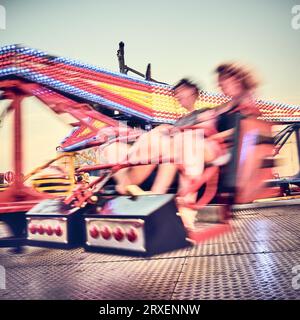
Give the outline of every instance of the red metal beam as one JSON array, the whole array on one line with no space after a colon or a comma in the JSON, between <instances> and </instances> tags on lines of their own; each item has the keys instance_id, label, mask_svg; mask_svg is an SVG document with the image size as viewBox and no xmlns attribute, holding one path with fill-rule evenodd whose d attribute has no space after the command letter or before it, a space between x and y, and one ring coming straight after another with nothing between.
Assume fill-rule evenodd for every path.
<instances>
[{"instance_id":1,"label":"red metal beam","mask_svg":"<svg viewBox=\"0 0 300 320\"><path fill-rule=\"evenodd\" d=\"M26 211L43 199L50 198L51 196L45 194L39 193L30 187L24 185L23 180L23 162L22 123L22 101L28 94L22 90L19 81L4 81L0 83L0 87L5 93L5 97L13 100L11 107L11 111L14 111L14 124L13 128L14 144L14 166L15 180L5 191L0 194L0 213L4 213Z\"/></svg>"}]
</instances>

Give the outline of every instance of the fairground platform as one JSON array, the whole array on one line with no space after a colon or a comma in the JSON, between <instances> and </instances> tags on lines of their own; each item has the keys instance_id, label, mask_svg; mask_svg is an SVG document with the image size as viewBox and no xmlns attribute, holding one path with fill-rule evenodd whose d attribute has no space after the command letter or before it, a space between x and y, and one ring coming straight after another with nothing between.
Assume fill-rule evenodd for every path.
<instances>
[{"instance_id":1,"label":"fairground platform","mask_svg":"<svg viewBox=\"0 0 300 320\"><path fill-rule=\"evenodd\" d=\"M60 250L26 247L23 254L14 254L8 249L0 248L0 264L6 268L6 290L0 290L0 299L113 299L117 300L128 299L253 299L300 299L300 290L295 287L293 268L300 264L300 204L285 201L285 205L266 208L248 207L237 209L232 223L233 231L194 247L159 255L149 258L142 258L86 252L82 249ZM0 225L2 235L6 232L4 226Z\"/></svg>"}]
</instances>

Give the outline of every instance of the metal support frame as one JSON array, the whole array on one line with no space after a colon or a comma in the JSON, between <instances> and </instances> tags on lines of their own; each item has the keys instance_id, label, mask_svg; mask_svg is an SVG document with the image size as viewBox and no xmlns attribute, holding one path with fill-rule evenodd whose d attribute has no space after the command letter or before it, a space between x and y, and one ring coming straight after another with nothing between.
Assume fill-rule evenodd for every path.
<instances>
[{"instance_id":1,"label":"metal support frame","mask_svg":"<svg viewBox=\"0 0 300 320\"><path fill-rule=\"evenodd\" d=\"M144 74L126 65L125 60L125 53L124 49L125 45L124 42L120 42L119 44L119 48L117 52L117 55L119 63L119 67L120 73L127 74L128 74L129 71L145 79L145 80L154 82L159 83L166 84L166 83L158 81L152 78L151 73L151 63L148 63L146 71L146 73Z\"/></svg>"},{"instance_id":2,"label":"metal support frame","mask_svg":"<svg viewBox=\"0 0 300 320\"><path fill-rule=\"evenodd\" d=\"M297 152L297 153L299 165L300 165L300 123L291 123L293 124L288 124L285 128L275 135L274 140L275 145L274 152L274 156L279 154L280 151L285 144L294 132L296 136ZM289 177L272 182L271 185L276 185L280 187L283 194L289 195L291 194L290 185L291 183L300 187L300 169L297 174L291 177Z\"/></svg>"},{"instance_id":3,"label":"metal support frame","mask_svg":"<svg viewBox=\"0 0 300 320\"><path fill-rule=\"evenodd\" d=\"M5 97L13 100L13 101L9 109L14 112L14 123L13 127L14 145L14 164L15 180L7 189L0 194L0 220L4 221L9 227L13 235L12 237L0 239L0 247L16 247L16 250L19 251L24 240L26 222L24 212L28 211L36 204L43 199L50 197L48 196L37 192L32 188L24 185L23 172L23 152L22 129L22 101L28 95L11 82L7 81L8 82L3 81L0 85L0 88L5 90Z\"/></svg>"}]
</instances>

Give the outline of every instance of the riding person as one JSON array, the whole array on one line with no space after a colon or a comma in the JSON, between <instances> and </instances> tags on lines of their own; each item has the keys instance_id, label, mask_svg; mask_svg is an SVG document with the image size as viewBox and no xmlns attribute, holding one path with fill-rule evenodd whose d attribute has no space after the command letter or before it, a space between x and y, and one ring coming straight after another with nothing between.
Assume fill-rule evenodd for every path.
<instances>
[{"instance_id":1,"label":"riding person","mask_svg":"<svg viewBox=\"0 0 300 320\"><path fill-rule=\"evenodd\" d=\"M259 115L259 111L255 104L253 97L253 92L257 84L250 72L246 71L246 69L234 64L222 64L216 70L218 77L218 84L223 93L231 98L229 102L221 106L203 111L199 111L195 110L195 104L199 96L199 90L197 86L187 79L182 79L178 84L174 86L174 96L178 101L188 112L188 114L179 119L175 124L175 128L179 126L183 123L190 123L196 127L203 129L205 137L204 142L204 147L202 160L197 156L198 163L196 163L194 173L190 174L186 174L186 170L182 172L180 181L181 187L188 185L195 179L201 175L205 163L211 162L223 156L224 152L221 145L214 139L214 135L226 128L226 117L237 111L247 115ZM173 126L169 125L162 125L157 127L149 132L145 133L135 142L133 146L123 143L115 143L105 148L103 155L109 162L109 156L115 152L121 153L134 163L147 163L149 152L149 146L153 147L150 142L149 137L155 137L160 139L160 142L164 141L169 143L174 149L174 139L168 134ZM148 164L150 165L136 166L120 170L115 177L117 181L117 190L122 193L126 193L126 186L130 184L139 184L143 182L158 164ZM152 193L165 193L173 180L177 170L176 164L170 162L159 165L158 172L154 183L151 189ZM160 150L158 155L163 156L164 150ZM194 194L190 197L190 199L196 198ZM155 149L159 149L157 145Z\"/></svg>"},{"instance_id":2,"label":"riding person","mask_svg":"<svg viewBox=\"0 0 300 320\"><path fill-rule=\"evenodd\" d=\"M147 163L151 164L140 166L134 166L120 170L114 175L117 182L116 190L122 193L126 193L126 189L128 185L133 184L139 185L146 180L156 167L158 166L156 177L150 191L156 194L162 194L166 192L173 181L177 171L177 166L170 161L158 164L160 158L166 154L175 156L173 137L169 135L174 126L172 125L163 124L145 133L131 146L125 143L114 143L102 149L101 158L103 162L113 162L112 158L119 159L123 158L134 164ZM181 106L187 110L189 116L195 111L195 104L199 96L199 89L196 84L187 79L181 79L174 87L174 95ZM156 153L156 159L148 158L151 153ZM167 151L163 145L171 149ZM184 116L180 119L183 119L187 116Z\"/></svg>"}]
</instances>

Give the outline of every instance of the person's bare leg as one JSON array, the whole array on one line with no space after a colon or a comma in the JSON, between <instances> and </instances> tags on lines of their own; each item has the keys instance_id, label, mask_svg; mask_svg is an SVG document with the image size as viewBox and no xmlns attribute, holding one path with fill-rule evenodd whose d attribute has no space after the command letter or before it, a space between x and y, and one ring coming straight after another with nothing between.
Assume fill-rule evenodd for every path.
<instances>
[{"instance_id":1,"label":"person's bare leg","mask_svg":"<svg viewBox=\"0 0 300 320\"><path fill-rule=\"evenodd\" d=\"M122 162L126 159L130 146L125 143L119 143L121 142L117 143L113 143L107 146L101 151L100 157L102 163L108 163L117 164ZM132 183L129 176L129 172L130 168L125 168L116 172L113 177L117 183L116 188L117 191L122 194L126 194L126 186L132 184Z\"/></svg>"},{"instance_id":2,"label":"person's bare leg","mask_svg":"<svg viewBox=\"0 0 300 320\"><path fill-rule=\"evenodd\" d=\"M196 160L197 167L195 167L195 163L191 162L191 166L188 171L193 174L187 175L180 175L180 188L187 191L189 187L194 179L200 179L203 172L205 163L210 162L214 160L219 156L221 151L220 147L218 143L213 141L209 141L205 139L204 142L202 151L203 153L203 157L197 157ZM183 205L179 204L178 209L184 225L189 229L193 229L194 227L197 211L189 208ZM197 198L197 192L193 193L188 193L181 199L186 203L195 203Z\"/></svg>"},{"instance_id":3,"label":"person's bare leg","mask_svg":"<svg viewBox=\"0 0 300 320\"><path fill-rule=\"evenodd\" d=\"M117 181L116 190L122 194L126 194L126 186L133 184L135 185L139 185L145 181L150 175L153 171L156 168L157 164L150 164L148 165L142 165L125 168L120 170L114 174L114 179ZM174 178L176 171L176 167L171 164L162 164L158 170L158 175L152 188L153 193L165 193L169 186L172 182ZM115 143L106 147L103 151L102 158L105 158L105 163L116 163L120 162L120 158L125 158L129 152L130 148L127 144L121 143Z\"/></svg>"},{"instance_id":4,"label":"person's bare leg","mask_svg":"<svg viewBox=\"0 0 300 320\"><path fill-rule=\"evenodd\" d=\"M143 139L139 139L140 146L135 146L135 151L133 154L132 149L133 147L128 145L124 143L114 143L105 147L102 151L101 158L104 159L104 163L119 163L127 160L137 164L141 163L141 159L144 163L151 162L150 156L151 156L151 137L150 133L145 133ZM116 180L117 184L116 188L119 193L126 194L126 186L133 184L139 185L148 178L157 165L158 160L156 163L147 165L139 165L126 168L120 170L114 174L114 179ZM152 150L154 148L157 155L160 153L152 146ZM155 135L159 135L158 130L155 130ZM156 144L156 148L160 145ZM152 153L153 156L153 150Z\"/></svg>"},{"instance_id":5,"label":"person's bare leg","mask_svg":"<svg viewBox=\"0 0 300 320\"><path fill-rule=\"evenodd\" d=\"M161 145L165 145L169 143L170 138L167 133L169 129L173 126L169 125L162 125L155 128L150 131L143 134L141 136L134 144L129 151L128 157L129 161L133 164L159 164L159 159L163 156L164 150Z\"/></svg>"},{"instance_id":6,"label":"person's bare leg","mask_svg":"<svg viewBox=\"0 0 300 320\"><path fill-rule=\"evenodd\" d=\"M177 170L177 166L169 161L174 160L174 155L173 138L163 133L165 131L171 127L167 125L157 127L150 132L146 133L143 138L139 142L138 151L135 155L138 159L150 162L153 164L133 167L130 172L131 181L135 181L135 184L140 184L148 177L155 168L161 159L168 162L159 164L157 174L153 185L150 191L156 194L165 194L173 181Z\"/></svg>"},{"instance_id":7,"label":"person's bare leg","mask_svg":"<svg viewBox=\"0 0 300 320\"><path fill-rule=\"evenodd\" d=\"M174 164L168 163L163 164L159 165L158 171L154 182L152 186L151 191L155 194L165 194L168 190L172 183L175 177L177 170L177 166Z\"/></svg>"},{"instance_id":8,"label":"person's bare leg","mask_svg":"<svg viewBox=\"0 0 300 320\"><path fill-rule=\"evenodd\" d=\"M189 192L189 188L190 188L192 184L194 179L199 179L203 173L205 160L205 149L204 138L201 132L191 131L187 131L189 132L179 133L175 143L176 147L181 146L183 150L177 149L177 159L180 163L184 170L180 175L179 182L179 190L183 191L185 195L179 198L177 198L178 202L178 210L180 214L182 221L184 225L187 229L193 229L197 211L189 208L183 204L186 203L195 203L197 198L197 192Z\"/></svg>"},{"instance_id":9,"label":"person's bare leg","mask_svg":"<svg viewBox=\"0 0 300 320\"><path fill-rule=\"evenodd\" d=\"M180 216L184 225L187 229L193 229L194 227L197 211L184 206L180 204L178 206L178 210L180 214ZM179 180L179 188L187 188L190 182L190 180L186 177L184 175L180 175ZM186 202L192 202L190 203L196 202L197 197L197 193L189 193L182 198Z\"/></svg>"},{"instance_id":10,"label":"person's bare leg","mask_svg":"<svg viewBox=\"0 0 300 320\"><path fill-rule=\"evenodd\" d=\"M149 165L134 166L130 168L121 169L113 176L117 182L117 190L121 193L126 193L126 186L130 184L140 184L148 177L157 165L159 158L165 153L166 148L161 145L167 145L170 139L167 135L163 134L168 128L173 127L170 125L161 125L148 132L144 133L135 143L132 147L124 143L114 143L105 147L102 151L102 157L105 159L106 163L119 163L127 160L133 164L150 163ZM170 167L163 165L158 174L159 178L156 181L154 188L155 192L160 193L164 193L172 182L176 172L176 168L169 164Z\"/></svg>"},{"instance_id":11,"label":"person's bare leg","mask_svg":"<svg viewBox=\"0 0 300 320\"><path fill-rule=\"evenodd\" d=\"M132 184L139 185L145 181L150 175L156 167L158 165L154 164L149 164L151 165L143 165L131 167L128 173Z\"/></svg>"}]
</instances>

